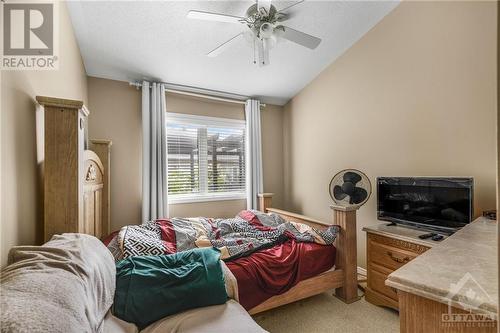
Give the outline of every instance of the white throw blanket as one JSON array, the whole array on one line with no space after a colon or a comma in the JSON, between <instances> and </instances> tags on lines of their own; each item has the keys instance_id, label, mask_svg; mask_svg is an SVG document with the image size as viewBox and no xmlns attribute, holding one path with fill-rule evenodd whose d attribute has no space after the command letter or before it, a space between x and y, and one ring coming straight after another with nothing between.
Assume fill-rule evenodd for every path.
<instances>
[{"instance_id":1,"label":"white throw blanket","mask_svg":"<svg viewBox=\"0 0 500 333\"><path fill-rule=\"evenodd\" d=\"M0 285L1 332L101 332L104 315L112 305L115 288L115 277L116 273L114 259L102 242L93 236L81 234L65 234L54 236L50 241L42 246L20 246L12 248L9 253L8 266L1 272Z\"/></svg>"}]
</instances>

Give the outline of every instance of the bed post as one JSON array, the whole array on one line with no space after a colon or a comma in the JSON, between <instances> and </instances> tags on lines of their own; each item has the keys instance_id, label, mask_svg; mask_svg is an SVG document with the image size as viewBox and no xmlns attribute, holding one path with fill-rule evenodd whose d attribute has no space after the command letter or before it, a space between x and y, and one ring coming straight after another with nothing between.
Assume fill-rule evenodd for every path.
<instances>
[{"instance_id":1,"label":"bed post","mask_svg":"<svg viewBox=\"0 0 500 333\"><path fill-rule=\"evenodd\" d=\"M272 195L273 197L274 193L259 193L258 196L259 200L259 205L258 209L263 212L266 213L268 208L272 207L271 206L272 200Z\"/></svg>"},{"instance_id":2,"label":"bed post","mask_svg":"<svg viewBox=\"0 0 500 333\"><path fill-rule=\"evenodd\" d=\"M344 282L341 288L336 289L336 296L346 303L351 303L359 300L357 288L357 246L356 235L357 231L356 224L356 212L357 208L347 207L333 205L329 207L333 210L334 220L334 224L340 225L341 229L336 241L336 248L337 252L336 259L336 267L343 270L344 274Z\"/></svg>"},{"instance_id":3,"label":"bed post","mask_svg":"<svg viewBox=\"0 0 500 333\"><path fill-rule=\"evenodd\" d=\"M104 166L103 184L102 203L102 233L101 237L109 235L111 232L111 227L110 188L110 183L111 161L110 150L112 145L112 141L108 140L90 140L90 149L95 152L101 161Z\"/></svg>"}]
</instances>

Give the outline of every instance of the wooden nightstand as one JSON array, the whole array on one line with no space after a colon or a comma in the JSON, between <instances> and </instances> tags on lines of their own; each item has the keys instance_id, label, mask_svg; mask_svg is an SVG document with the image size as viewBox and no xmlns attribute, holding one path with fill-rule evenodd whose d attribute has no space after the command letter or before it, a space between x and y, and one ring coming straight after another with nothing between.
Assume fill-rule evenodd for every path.
<instances>
[{"instance_id":1,"label":"wooden nightstand","mask_svg":"<svg viewBox=\"0 0 500 333\"><path fill-rule=\"evenodd\" d=\"M365 299L369 302L376 305L386 306L398 310L398 296L395 289L385 285L385 281L388 275L405 264L409 262L433 246L440 243L430 240L420 240L418 236L429 232L395 225L387 225L390 223L383 223L363 228L367 235L367 287L365 291Z\"/></svg>"}]
</instances>

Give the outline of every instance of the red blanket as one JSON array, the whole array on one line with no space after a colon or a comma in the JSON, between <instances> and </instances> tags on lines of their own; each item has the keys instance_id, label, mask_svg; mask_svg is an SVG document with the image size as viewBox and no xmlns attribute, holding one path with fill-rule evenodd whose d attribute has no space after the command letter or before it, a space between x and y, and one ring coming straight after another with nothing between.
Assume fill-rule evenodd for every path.
<instances>
[{"instance_id":1,"label":"red blanket","mask_svg":"<svg viewBox=\"0 0 500 333\"><path fill-rule=\"evenodd\" d=\"M314 243L306 243L290 240L282 244L263 250L254 253L249 256L240 258L225 263L237 279L239 294L239 300L242 305L247 311L273 296L284 293L301 281L312 277L328 270L334 266L336 248L332 245L322 245Z\"/></svg>"}]
</instances>

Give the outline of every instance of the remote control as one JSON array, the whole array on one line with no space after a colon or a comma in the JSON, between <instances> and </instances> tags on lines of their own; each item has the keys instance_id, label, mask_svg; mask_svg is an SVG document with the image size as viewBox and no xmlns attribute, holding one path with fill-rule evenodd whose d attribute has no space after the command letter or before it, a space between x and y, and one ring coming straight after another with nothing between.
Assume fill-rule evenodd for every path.
<instances>
[{"instance_id":1,"label":"remote control","mask_svg":"<svg viewBox=\"0 0 500 333\"><path fill-rule=\"evenodd\" d=\"M425 239L429 238L434 237L438 234L434 233L426 233L428 234L424 234L417 236L421 239Z\"/></svg>"},{"instance_id":2,"label":"remote control","mask_svg":"<svg viewBox=\"0 0 500 333\"><path fill-rule=\"evenodd\" d=\"M443 239L445 237L441 235L436 234L438 235L431 236L433 237L431 239L434 241L439 241Z\"/></svg>"}]
</instances>

